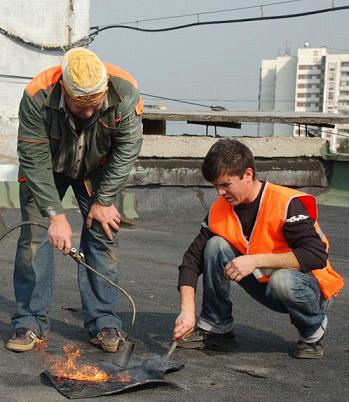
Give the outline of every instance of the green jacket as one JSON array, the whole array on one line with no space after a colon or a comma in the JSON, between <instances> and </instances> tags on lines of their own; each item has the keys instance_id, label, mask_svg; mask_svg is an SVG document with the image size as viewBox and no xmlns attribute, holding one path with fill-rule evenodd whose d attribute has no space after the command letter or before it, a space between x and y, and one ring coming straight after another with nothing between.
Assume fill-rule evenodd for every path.
<instances>
[{"instance_id":1,"label":"green jacket","mask_svg":"<svg viewBox=\"0 0 349 402\"><path fill-rule=\"evenodd\" d=\"M85 181L90 184L90 188L94 194L96 203L107 206L111 205L126 183L127 179L141 148L142 137L141 100L134 78L116 66L106 65L109 76L107 96L107 107L100 115L85 131L86 150L84 162L86 170ZM27 183L42 216L51 216L63 213L62 205L54 183L52 161L59 147L61 135L71 129L67 121L67 113L61 106L61 86L59 80L61 76L60 65L44 71L32 80L25 89L20 105L19 112L18 150L19 160L19 181Z\"/></svg>"}]
</instances>

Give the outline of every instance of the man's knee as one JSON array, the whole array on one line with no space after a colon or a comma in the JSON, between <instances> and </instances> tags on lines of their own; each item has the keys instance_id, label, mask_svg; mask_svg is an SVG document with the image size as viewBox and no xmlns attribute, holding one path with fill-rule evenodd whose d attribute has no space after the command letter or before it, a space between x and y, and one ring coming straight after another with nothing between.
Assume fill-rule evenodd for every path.
<instances>
[{"instance_id":1,"label":"man's knee","mask_svg":"<svg viewBox=\"0 0 349 402\"><path fill-rule=\"evenodd\" d=\"M294 293L297 289L297 277L298 271L290 269L277 269L272 275L269 279L267 290L267 294L272 295L280 299L286 299L290 300L294 297Z\"/></svg>"},{"instance_id":2,"label":"man's knee","mask_svg":"<svg viewBox=\"0 0 349 402\"><path fill-rule=\"evenodd\" d=\"M223 238L219 236L214 236L207 241L204 252L204 257L205 259L213 257L218 255L219 254L225 254L229 255L234 253L229 243Z\"/></svg>"}]
</instances>

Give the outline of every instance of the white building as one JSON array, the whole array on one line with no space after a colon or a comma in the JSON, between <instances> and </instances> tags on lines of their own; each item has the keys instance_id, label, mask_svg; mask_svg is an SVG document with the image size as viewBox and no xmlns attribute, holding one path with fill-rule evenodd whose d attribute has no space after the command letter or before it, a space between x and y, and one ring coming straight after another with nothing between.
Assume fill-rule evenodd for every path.
<instances>
[{"instance_id":1,"label":"white building","mask_svg":"<svg viewBox=\"0 0 349 402\"><path fill-rule=\"evenodd\" d=\"M263 60L262 63L260 80L261 84L260 91L260 101L259 108L260 110L289 111L294 111L295 87L295 80L297 64L297 57L283 56L273 60ZM293 126L282 124L261 124L259 135L264 136L290 136L293 132Z\"/></svg>"},{"instance_id":2,"label":"white building","mask_svg":"<svg viewBox=\"0 0 349 402\"><path fill-rule=\"evenodd\" d=\"M326 47L316 48L307 47L298 50L297 56L284 56L271 60L263 60L261 68L260 99L260 110L337 113L349 114L349 54L329 54ZM306 130L314 135L321 135L325 138L330 138L337 132L339 139L349 134L349 127L345 125L338 125L335 130L328 128L319 129L318 127L295 127L287 126L283 128L279 125L263 125L259 134L280 136L291 135L304 136Z\"/></svg>"}]
</instances>

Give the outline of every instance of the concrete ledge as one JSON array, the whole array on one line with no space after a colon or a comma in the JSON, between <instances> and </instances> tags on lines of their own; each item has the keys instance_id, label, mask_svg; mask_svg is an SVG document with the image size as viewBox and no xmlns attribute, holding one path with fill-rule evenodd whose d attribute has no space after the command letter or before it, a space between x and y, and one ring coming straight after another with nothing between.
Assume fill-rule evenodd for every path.
<instances>
[{"instance_id":1,"label":"concrete ledge","mask_svg":"<svg viewBox=\"0 0 349 402\"><path fill-rule=\"evenodd\" d=\"M135 167L132 170L128 182L127 187L130 191L134 187L160 186L175 187L181 186L184 187L211 187L211 184L205 181L201 173L201 167L202 159L152 159L142 158L136 161ZM317 158L298 158L260 159L256 158L258 178L271 181L277 184L300 188L307 188L312 194L317 194L328 188L327 171L326 163ZM0 207L7 208L19 208L18 189L18 183L15 181L0 181ZM122 204L129 212L130 218L137 215L136 208L130 200L130 196L124 195L121 200ZM63 204L65 208L78 208L73 192L69 189L64 199Z\"/></svg>"},{"instance_id":2,"label":"concrete ledge","mask_svg":"<svg viewBox=\"0 0 349 402\"><path fill-rule=\"evenodd\" d=\"M210 186L210 183L206 182L201 173L201 169L202 159L179 159L175 158L171 159L157 159L153 158L147 159L142 158L137 161L128 181L129 186L161 185L166 186ZM261 179L266 179L278 184L294 187L320 187L324 189L328 187L326 164L319 159L311 158L290 158L270 159L266 160L257 158L256 161L258 176Z\"/></svg>"},{"instance_id":3,"label":"concrete ledge","mask_svg":"<svg viewBox=\"0 0 349 402\"><path fill-rule=\"evenodd\" d=\"M321 157L321 149L325 144L325 140L318 138L277 137L245 138L247 137L239 138L235 138L240 141L250 148L255 157L264 158L278 158ZM219 138L188 136L173 136L145 135L140 157L143 158L203 158L211 147Z\"/></svg>"},{"instance_id":4,"label":"concrete ledge","mask_svg":"<svg viewBox=\"0 0 349 402\"><path fill-rule=\"evenodd\" d=\"M209 137L146 135L141 153L129 178L128 185L130 192L132 187L145 186L162 186L207 187L211 185L203 179L200 169L202 161L208 150L218 139ZM294 187L306 188L311 192L316 194L328 188L326 163L321 158L321 149L325 143L321 138L300 138L278 137L248 138L237 138L249 147L256 157L258 176L262 179L266 179L278 184ZM18 184L14 181L17 174L17 164L0 166L0 207L7 208L18 208ZM131 217L137 217L137 199L126 191L120 201L123 209ZM72 192L68 191L63 203L65 208L77 208L76 200Z\"/></svg>"}]
</instances>

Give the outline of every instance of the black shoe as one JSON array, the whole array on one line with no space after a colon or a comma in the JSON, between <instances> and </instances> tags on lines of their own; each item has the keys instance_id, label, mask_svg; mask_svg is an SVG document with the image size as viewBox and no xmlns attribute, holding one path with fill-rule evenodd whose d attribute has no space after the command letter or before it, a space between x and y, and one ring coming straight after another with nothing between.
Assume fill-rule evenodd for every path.
<instances>
[{"instance_id":1,"label":"black shoe","mask_svg":"<svg viewBox=\"0 0 349 402\"><path fill-rule=\"evenodd\" d=\"M210 332L206 332L205 337L205 350L217 352L228 353L234 352L237 347L237 340L235 335L232 329L230 332L222 334L218 334Z\"/></svg>"},{"instance_id":2,"label":"black shoe","mask_svg":"<svg viewBox=\"0 0 349 402\"><path fill-rule=\"evenodd\" d=\"M90 342L95 345L99 345L104 351L109 352L116 352L120 339L122 338L120 333L119 332L116 328L111 328L105 327L95 335L96 336L92 338L91 337Z\"/></svg>"},{"instance_id":3,"label":"black shoe","mask_svg":"<svg viewBox=\"0 0 349 402\"><path fill-rule=\"evenodd\" d=\"M303 359L319 359L323 357L324 348L323 347L323 336L321 339L314 343L307 343L303 341L298 341L292 355L294 358Z\"/></svg>"},{"instance_id":4,"label":"black shoe","mask_svg":"<svg viewBox=\"0 0 349 402\"><path fill-rule=\"evenodd\" d=\"M178 341L177 346L178 348L191 349L204 349L204 335L205 331L199 328L196 328L195 330L184 338Z\"/></svg>"},{"instance_id":5,"label":"black shoe","mask_svg":"<svg viewBox=\"0 0 349 402\"><path fill-rule=\"evenodd\" d=\"M210 332L197 328L196 330L184 338L179 341L177 347L182 348L189 349L210 350L224 352L230 352L236 348L237 344L236 337L233 331L223 334L218 334Z\"/></svg>"}]
</instances>

